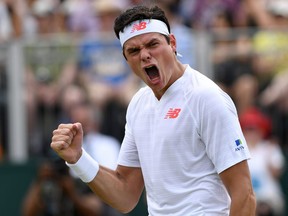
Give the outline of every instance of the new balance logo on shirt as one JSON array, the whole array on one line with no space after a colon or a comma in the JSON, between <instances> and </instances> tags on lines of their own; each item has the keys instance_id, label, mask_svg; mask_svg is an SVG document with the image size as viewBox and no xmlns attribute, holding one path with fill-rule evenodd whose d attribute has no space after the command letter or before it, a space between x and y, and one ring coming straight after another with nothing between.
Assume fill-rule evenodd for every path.
<instances>
[{"instance_id":1,"label":"new balance logo on shirt","mask_svg":"<svg viewBox=\"0 0 288 216\"><path fill-rule=\"evenodd\" d=\"M171 108L170 108L167 113L164 119L174 119L178 117L181 110L180 108L173 108L175 109Z\"/></svg>"}]
</instances>

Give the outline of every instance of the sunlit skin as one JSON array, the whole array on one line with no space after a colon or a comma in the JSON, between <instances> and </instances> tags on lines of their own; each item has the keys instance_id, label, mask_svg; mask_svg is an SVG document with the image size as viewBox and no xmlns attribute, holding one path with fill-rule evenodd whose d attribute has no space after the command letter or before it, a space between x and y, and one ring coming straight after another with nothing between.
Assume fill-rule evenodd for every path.
<instances>
[{"instance_id":1,"label":"sunlit skin","mask_svg":"<svg viewBox=\"0 0 288 216\"><path fill-rule=\"evenodd\" d=\"M127 62L135 74L139 77L151 88L159 101L165 92L177 79L183 75L185 68L185 66L177 60L176 51L176 40L174 35L172 34L169 35L170 39L170 44L168 44L167 40L162 34L158 33L148 33L139 35L129 39L124 43L123 52L127 60ZM159 71L159 77L155 78L151 80L144 69L151 66L156 66Z\"/></svg>"}]
</instances>

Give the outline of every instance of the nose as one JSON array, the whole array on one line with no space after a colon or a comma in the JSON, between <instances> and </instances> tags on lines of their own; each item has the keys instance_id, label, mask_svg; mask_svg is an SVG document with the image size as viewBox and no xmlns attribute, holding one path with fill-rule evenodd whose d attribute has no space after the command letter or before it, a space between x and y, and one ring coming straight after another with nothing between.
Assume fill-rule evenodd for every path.
<instances>
[{"instance_id":1,"label":"nose","mask_svg":"<svg viewBox=\"0 0 288 216\"><path fill-rule=\"evenodd\" d=\"M151 59L151 56L149 50L145 48L142 48L140 52L140 56L142 61L146 62L146 61Z\"/></svg>"}]
</instances>

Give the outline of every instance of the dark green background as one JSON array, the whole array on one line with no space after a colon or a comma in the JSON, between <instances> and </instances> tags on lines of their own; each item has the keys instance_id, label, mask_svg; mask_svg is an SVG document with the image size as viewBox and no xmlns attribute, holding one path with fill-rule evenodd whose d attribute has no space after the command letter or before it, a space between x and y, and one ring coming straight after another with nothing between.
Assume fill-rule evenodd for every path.
<instances>
[{"instance_id":1,"label":"dark green background","mask_svg":"<svg viewBox=\"0 0 288 216\"><path fill-rule=\"evenodd\" d=\"M23 198L27 191L29 186L35 177L37 169L37 162L33 161L30 161L23 165L7 163L8 162L0 162L0 216L21 216L21 206ZM130 216L148 216L145 203L145 198L142 194L142 197L135 209L130 213L126 215ZM281 179L281 183L286 197L288 197L288 165L286 169ZM286 200L286 208L288 205L288 198ZM283 216L287 216L288 212L283 215ZM286 157L286 158L288 162L288 157Z\"/></svg>"},{"instance_id":2,"label":"dark green background","mask_svg":"<svg viewBox=\"0 0 288 216\"><path fill-rule=\"evenodd\" d=\"M21 216L21 207L23 199L31 183L34 179L36 175L37 169L37 162L33 161L29 161L29 162L23 165L17 164L13 164L4 162L0 162L0 216ZM130 213L126 216L147 216L148 214L146 208L144 195L142 197L135 209Z\"/></svg>"}]
</instances>

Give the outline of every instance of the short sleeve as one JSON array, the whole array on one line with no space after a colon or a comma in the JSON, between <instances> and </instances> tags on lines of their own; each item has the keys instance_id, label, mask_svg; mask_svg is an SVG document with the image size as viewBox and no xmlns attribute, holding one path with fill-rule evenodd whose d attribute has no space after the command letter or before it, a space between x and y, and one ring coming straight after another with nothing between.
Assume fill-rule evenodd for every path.
<instances>
[{"instance_id":1,"label":"short sleeve","mask_svg":"<svg viewBox=\"0 0 288 216\"><path fill-rule=\"evenodd\" d=\"M134 95L134 100L132 99L128 107L126 115L125 135L122 143L118 159L118 164L123 166L136 167L140 167L140 163L138 153L137 147L135 141L133 134L132 126L133 122L132 119L133 119L132 115L134 108L133 110L133 105L135 100L135 96Z\"/></svg>"},{"instance_id":2,"label":"short sleeve","mask_svg":"<svg viewBox=\"0 0 288 216\"><path fill-rule=\"evenodd\" d=\"M206 151L208 156L214 165L217 172L220 173L226 169L242 161L250 158L250 154L243 134L240 125L235 105L229 96L219 88L220 89L214 88L210 89L206 89L199 100L200 112L198 121L200 122L200 135L205 145Z\"/></svg>"}]
</instances>

